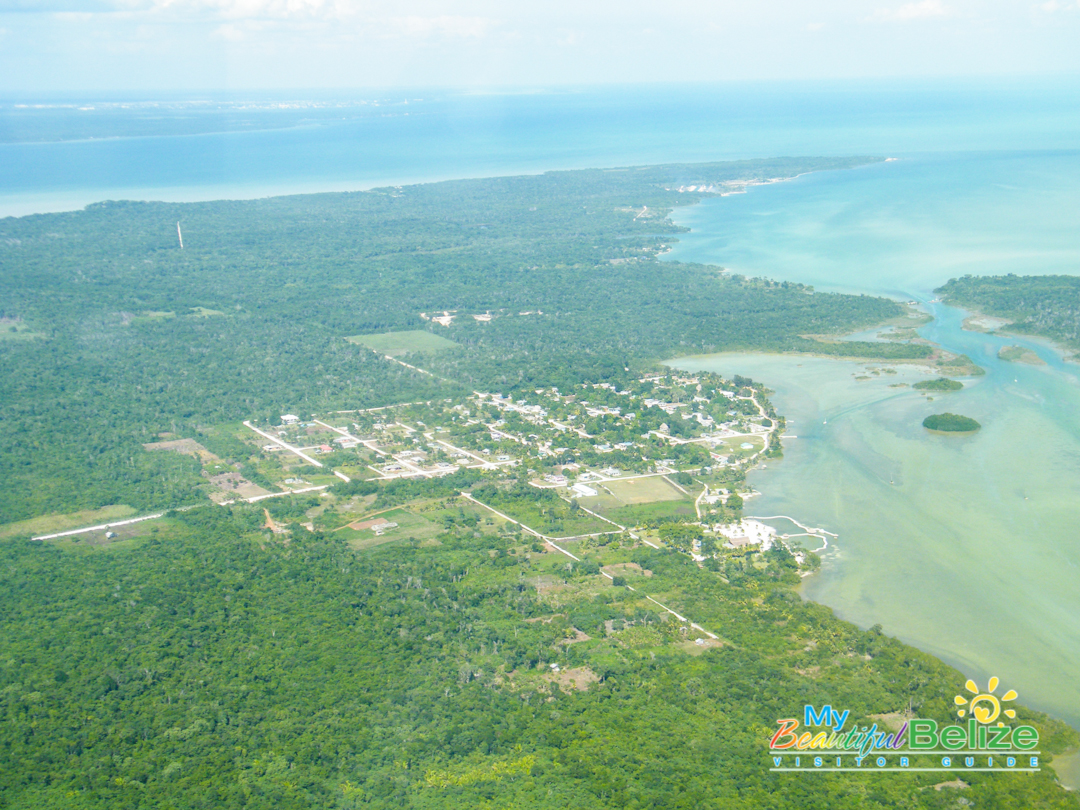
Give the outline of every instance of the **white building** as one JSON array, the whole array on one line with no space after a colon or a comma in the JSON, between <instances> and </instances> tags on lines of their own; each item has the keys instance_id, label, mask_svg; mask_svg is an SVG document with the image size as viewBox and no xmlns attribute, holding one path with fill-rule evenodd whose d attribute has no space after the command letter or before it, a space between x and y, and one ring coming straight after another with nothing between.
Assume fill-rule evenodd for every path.
<instances>
[{"instance_id":1,"label":"white building","mask_svg":"<svg viewBox=\"0 0 1080 810\"><path fill-rule=\"evenodd\" d=\"M598 494L597 490L583 483L575 483L571 488L577 497L592 497Z\"/></svg>"}]
</instances>

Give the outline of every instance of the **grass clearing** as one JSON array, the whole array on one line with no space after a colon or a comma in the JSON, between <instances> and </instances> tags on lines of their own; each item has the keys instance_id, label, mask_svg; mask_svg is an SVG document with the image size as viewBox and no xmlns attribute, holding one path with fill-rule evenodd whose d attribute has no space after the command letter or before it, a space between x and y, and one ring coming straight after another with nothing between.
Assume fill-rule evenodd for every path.
<instances>
[{"instance_id":1,"label":"grass clearing","mask_svg":"<svg viewBox=\"0 0 1080 810\"><path fill-rule=\"evenodd\" d=\"M113 505L94 510L85 510L73 513L43 516L0 526L0 540L25 534L35 535L48 534L135 516L137 513L135 509L126 505Z\"/></svg>"},{"instance_id":2,"label":"grass clearing","mask_svg":"<svg viewBox=\"0 0 1080 810\"><path fill-rule=\"evenodd\" d=\"M149 520L117 527L110 530L100 530L67 536L44 542L69 551L85 552L96 551L122 551L135 548L141 544L145 537L159 533L162 529L170 527L170 520L164 519ZM111 533L113 537L107 537Z\"/></svg>"},{"instance_id":3,"label":"grass clearing","mask_svg":"<svg viewBox=\"0 0 1080 810\"><path fill-rule=\"evenodd\" d=\"M764 438L755 435L753 436L739 436L726 439L716 446L715 451L721 453L738 456L747 456L758 452L764 448ZM743 449L742 444L749 444L753 447Z\"/></svg>"},{"instance_id":4,"label":"grass clearing","mask_svg":"<svg viewBox=\"0 0 1080 810\"><path fill-rule=\"evenodd\" d=\"M31 331L28 329L19 329L12 327L7 328L0 328L0 341L16 341L36 339L44 337L43 334Z\"/></svg>"},{"instance_id":5,"label":"grass clearing","mask_svg":"<svg viewBox=\"0 0 1080 810\"><path fill-rule=\"evenodd\" d=\"M363 346L392 357L412 352L421 353L435 353L455 348L461 344L438 335L422 330L413 330L387 333L351 336L344 338L349 342Z\"/></svg>"},{"instance_id":6,"label":"grass clearing","mask_svg":"<svg viewBox=\"0 0 1080 810\"><path fill-rule=\"evenodd\" d=\"M602 490L597 496L582 497L578 499L580 505L593 511L605 514L609 511L625 506L625 502Z\"/></svg>"},{"instance_id":7,"label":"grass clearing","mask_svg":"<svg viewBox=\"0 0 1080 810\"><path fill-rule=\"evenodd\" d=\"M675 517L695 518L696 515L692 501L685 499L677 501L664 501L626 506L606 512L599 512L606 517L623 525L634 526L653 520Z\"/></svg>"},{"instance_id":8,"label":"grass clearing","mask_svg":"<svg viewBox=\"0 0 1080 810\"><path fill-rule=\"evenodd\" d=\"M661 476L607 482L601 485L626 505L635 505L660 501L681 500L686 496Z\"/></svg>"},{"instance_id":9,"label":"grass clearing","mask_svg":"<svg viewBox=\"0 0 1080 810\"><path fill-rule=\"evenodd\" d=\"M223 311L215 310L198 306L191 309L189 315L193 317L199 317L204 318L218 316L222 316L226 315Z\"/></svg>"},{"instance_id":10,"label":"grass clearing","mask_svg":"<svg viewBox=\"0 0 1080 810\"><path fill-rule=\"evenodd\" d=\"M397 526L378 534L371 527L358 530L346 527L338 531L345 536L350 546L355 549L369 548L389 542L411 538L420 541L432 539L442 531L441 526L404 508L399 508L379 513L376 519L381 521L396 523Z\"/></svg>"},{"instance_id":11,"label":"grass clearing","mask_svg":"<svg viewBox=\"0 0 1080 810\"><path fill-rule=\"evenodd\" d=\"M41 333L35 332L24 322L20 318L4 317L0 317L0 340L23 340L44 337Z\"/></svg>"}]
</instances>

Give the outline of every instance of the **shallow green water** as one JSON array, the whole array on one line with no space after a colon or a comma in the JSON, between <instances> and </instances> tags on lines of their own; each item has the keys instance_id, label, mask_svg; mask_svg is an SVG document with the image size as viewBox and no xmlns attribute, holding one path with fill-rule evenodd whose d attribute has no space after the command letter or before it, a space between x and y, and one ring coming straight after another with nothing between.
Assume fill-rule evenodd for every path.
<instances>
[{"instance_id":1,"label":"shallow green water","mask_svg":"<svg viewBox=\"0 0 1080 810\"><path fill-rule=\"evenodd\" d=\"M723 355L674 361L678 367L749 375L775 389L776 406L792 420L783 460L751 474L750 482L763 494L748 503L747 514L787 514L840 535L825 555L821 573L806 583L805 596L836 608L838 614L865 627L880 622L887 632L941 657L980 682L995 674L1025 702L1080 726L1080 503L1080 371L1040 342L963 332L962 311L928 303L936 318L921 334L972 358L988 371L959 392L926 396L892 384L927 378L924 371L896 366L900 373L856 380L867 364L795 356ZM840 173L817 182L808 177L775 194L772 186L692 212L684 220L694 228L672 257L753 268L764 275L838 288L930 300L932 287L961 272L976 272L980 255L987 272L1080 272L1080 238L1069 224L1080 210L1080 194L1064 187L1080 188L1080 166L1075 155L1034 157L982 167L991 175L972 179L973 165L938 164L934 173L909 172L892 191L885 171L871 190L865 172ZM925 415L946 410L971 415L985 426L970 436L935 435L920 427ZM1027 210L1009 227L1010 195L978 195L994 185L1011 185L1028 206L1038 202L1037 176L1050 176L1053 165L1060 170L1043 199L1046 217ZM1015 342L1034 348L1048 365L1037 367L998 361L997 348ZM842 248L830 232L830 221L843 233Z\"/></svg>"},{"instance_id":2,"label":"shallow green water","mask_svg":"<svg viewBox=\"0 0 1080 810\"><path fill-rule=\"evenodd\" d=\"M1080 595L1077 591L1076 487L1080 477L1080 443L1020 381L980 378L964 391L928 399L912 390L889 388L890 384L927 378L913 369L856 382L866 366L829 359L740 355L681 360L678 367L750 375L775 387L778 408L793 419L783 461L751 474L750 481L762 494L747 503L748 514L784 514L840 534L826 553L821 574L807 582L805 594L864 626L881 622L886 631L941 657L981 682L993 674L1020 691L1025 700L1080 725L1080 685L1071 674L1080 671ZM923 417L944 407L972 415L985 427L972 437L928 434L921 426ZM1042 386L1060 389L1058 406L1080 408L1080 388L1052 371L1022 368L1017 378L1043 374Z\"/></svg>"}]
</instances>

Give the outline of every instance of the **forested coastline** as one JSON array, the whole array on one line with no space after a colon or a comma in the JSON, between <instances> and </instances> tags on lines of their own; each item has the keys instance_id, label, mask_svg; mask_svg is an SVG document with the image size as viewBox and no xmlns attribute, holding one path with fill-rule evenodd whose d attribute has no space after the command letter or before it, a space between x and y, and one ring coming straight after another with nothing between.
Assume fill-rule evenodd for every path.
<instances>
[{"instance_id":1,"label":"forested coastline","mask_svg":"<svg viewBox=\"0 0 1080 810\"><path fill-rule=\"evenodd\" d=\"M814 340L897 318L904 310L889 299L833 294L661 259L678 232L670 210L741 184L861 165L874 158L820 158L581 171L247 201L184 204L104 202L78 212L0 220L0 528L17 526L0 541L0 807L89 810L189 808L863 808L955 806L958 796L942 774L772 774L768 743L778 721L810 703L851 709L851 724L891 724L916 716L952 721L963 674L875 629L862 630L798 596L798 584L817 559L798 544L728 545L707 523L741 518L746 470L756 457L778 458L785 424L757 380L659 379L658 360L728 348L926 360L928 345ZM1047 767L1035 774L964 772L963 800L978 807L1077 808ZM118 531L36 542L15 521L112 506L167 514ZM1019 707L1019 720L1040 729L1043 761L1078 741L1064 723ZM575 475L583 497L603 480L627 499L611 498L610 520L565 492ZM286 420L291 441L312 440L326 463L343 458L353 478L283 451ZM209 477L228 487L301 487L208 503ZM549 434L542 465L516 466L510 445L532 450ZM381 354L370 349L387 334L416 333ZM542 429L531 397L561 410ZM404 477L406 458L441 473ZM568 551L546 541L542 531L567 533Z\"/></svg>"},{"instance_id":2,"label":"forested coastline","mask_svg":"<svg viewBox=\"0 0 1080 810\"><path fill-rule=\"evenodd\" d=\"M1072 350L1080 350L1080 278L1073 276L1019 276L1010 274L1003 276L966 276L951 280L935 291L949 304L967 308L1012 321L1006 326L1007 331L1049 338Z\"/></svg>"},{"instance_id":3,"label":"forested coastline","mask_svg":"<svg viewBox=\"0 0 1080 810\"><path fill-rule=\"evenodd\" d=\"M814 293L799 285L730 276L717 268L659 261L663 248L680 231L667 217L673 206L695 203L703 193L675 190L688 183L720 185L852 167L871 160L821 158L548 173L538 176L449 182L363 192L185 204L105 202L78 212L0 219L0 274L5 292L1 315L7 336L0 346L0 472L11 485L0 492L0 522L122 501L143 508L192 502L191 478L174 458L141 456L140 445L161 432L195 436L199 426L287 409L354 408L429 397L447 383L411 373L341 339L347 335L418 328L438 331L462 348L424 359L424 366L466 388L512 388L613 378L672 355L743 349L915 358L929 354L926 346L815 342L802 335L846 332L899 314L895 302L873 297ZM436 326L429 317L447 310L459 313L449 327ZM176 229L179 220L186 241L180 250Z\"/></svg>"}]
</instances>

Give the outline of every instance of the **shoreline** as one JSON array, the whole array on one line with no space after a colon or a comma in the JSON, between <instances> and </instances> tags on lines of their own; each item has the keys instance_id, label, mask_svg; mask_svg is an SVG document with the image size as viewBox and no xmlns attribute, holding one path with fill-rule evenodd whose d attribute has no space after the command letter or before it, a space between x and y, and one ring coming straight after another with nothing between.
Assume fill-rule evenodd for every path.
<instances>
[{"instance_id":1,"label":"shoreline","mask_svg":"<svg viewBox=\"0 0 1080 810\"><path fill-rule=\"evenodd\" d=\"M1065 346L1056 340L1044 336L1012 331L1007 328L1014 323L1008 319L990 315L973 308L962 307L942 300L943 304L959 309L969 315L962 322L961 327L963 331L1005 338L1015 338L1032 341L1039 344L1058 355L1060 360L1065 363L1080 363L1080 351ZM990 329L980 328L980 321L1001 324L995 328ZM1012 361L1006 360L1006 362L1015 362L1030 365L1040 365L1019 360Z\"/></svg>"},{"instance_id":2,"label":"shoreline","mask_svg":"<svg viewBox=\"0 0 1080 810\"><path fill-rule=\"evenodd\" d=\"M921 366L923 370L935 376L964 377L979 376L986 371L978 364L982 355L978 353L968 354L974 366L975 375L968 373L961 374L936 365L934 360L928 358L915 360L843 356L810 352L789 351L781 352L732 350L707 354L690 354L672 358L666 362L702 361L708 358L739 355L745 356L748 362L743 362L739 373L753 377L771 388L779 387L776 383L784 383L774 372L783 365L769 364L768 359L783 357L813 357L819 360L852 361L858 364L885 364L897 367ZM970 351L970 342L958 342L949 338L954 312L940 311L933 305L938 304L954 309L967 310L945 301L930 300L936 298L929 290L915 296L926 310L930 317L923 323L912 324L918 329L930 325L924 332L940 340L944 339L958 348L951 351L939 342L922 339L923 343L936 349L935 357L940 357L942 351L959 357L958 352ZM904 626L901 622L893 628L893 634L907 643L958 669L971 671L984 665L972 658L941 644L941 636L919 634L919 625L914 625L914 631L904 632ZM999 328L994 333L1001 338L1014 336L1029 345L1036 344L1049 350L1064 363L1080 363L1080 354L1048 338L1017 333L1011 333ZM1056 768L1058 756L1051 766L1062 784L1071 790L1080 788L1080 752L1071 757L1061 756L1061 769ZM800 589L800 596L805 600L821 604L835 611L837 615L865 628L871 625L875 620L855 621L839 609L839 603L827 598L827 593L821 593L822 598L809 597L806 590ZM699 252L684 260L720 267L723 256L713 251L702 252L699 245ZM1059 718L1068 717L1068 708L1060 706L1055 710L1046 703L1028 696L1028 705ZM903 303L902 295L910 301L911 293L884 293L876 290L858 289L834 290L853 294L882 295ZM706 216L699 222L689 222L681 218L675 221L690 231L697 231L699 235L709 236L709 221ZM804 584L827 582L825 567L816 572L819 576L806 577ZM848 576L836 572L844 567L834 560L831 578L848 580ZM748 355L760 356L763 361L760 374L753 371L753 358ZM789 507L777 510L789 513L798 508L799 500L794 500ZM752 274L768 278L769 274L766 268L760 267ZM834 527L843 532L853 528L842 523L833 523ZM975 432L958 434L969 437L965 442L948 444L953 445L966 444ZM964 333L990 330L971 330L966 322L962 328ZM694 238L687 234L679 237L684 243ZM805 284L795 275L786 280ZM977 318L984 313L972 312L967 313ZM766 492L774 488L762 485ZM958 435L943 431L942 435ZM823 591L820 587L810 592ZM766 369L771 369L770 375L766 375ZM781 480L790 482L790 477Z\"/></svg>"},{"instance_id":3,"label":"shoreline","mask_svg":"<svg viewBox=\"0 0 1080 810\"><path fill-rule=\"evenodd\" d=\"M814 518L813 528L831 524L836 531L816 529L828 533L828 547L811 549L822 561L822 566L804 576L797 593L805 601L821 605L835 612L837 616L865 630L874 624L888 619L869 619L865 621L847 614L836 603L808 594L806 588L823 577L836 576L837 560L843 557L844 543L835 543L834 538L852 536L857 545L858 534L851 535L851 527ZM890 635L956 669L970 674L980 668L981 664L933 640L920 639L905 631L903 624L894 624L890 630ZM1061 770L1057 770L1059 755L1050 764L1062 785L1071 790L1080 789L1080 751L1072 756L1060 755L1063 761ZM746 358L752 365L754 357L768 358L807 356L799 353L756 352L734 351L673 358L666 363L681 363L688 360L722 359L726 356ZM757 511L747 515L746 519L765 520L771 518L784 518L803 528L808 525L802 517L797 502L776 511ZM735 372L749 376L773 390L778 382L784 382L774 373L777 369L755 371L745 363ZM1029 698L1025 706L1045 713L1075 727L1063 714L1042 702ZM751 485L763 494L774 492L782 494L784 481L790 484L790 479L782 479L780 490L758 479ZM968 440L980 431L964 432L932 431L921 427L922 432L963 437ZM774 460L777 467L786 460L796 465L799 460L791 458L785 453L784 459ZM746 473L766 471L760 463L755 463ZM781 409L777 403L778 413L786 419L791 412L790 408ZM828 356L818 359L829 361L843 361L851 359ZM796 409L794 415L796 420L803 421L806 417ZM732 373L731 369L711 369L716 373ZM831 574L826 568L826 558L832 568ZM796 423L788 420L789 430ZM898 395L903 392L916 393L902 388ZM798 430L800 437L804 431ZM833 421L830 414L829 423Z\"/></svg>"},{"instance_id":4,"label":"shoreline","mask_svg":"<svg viewBox=\"0 0 1080 810\"><path fill-rule=\"evenodd\" d=\"M537 176L552 172L627 169L669 165L669 162L631 162L624 165L598 166L586 162L581 165L553 164L538 168L524 165L504 167L498 171L470 170L349 180L327 177L311 181L287 180L263 183L256 182L218 185L170 185L41 190L0 190L0 219L80 211L91 205L107 201L157 202L177 204L259 200L280 197L322 194L358 193L383 188L433 184L442 182ZM891 158L875 158L851 167L814 169L789 176L741 181L725 181L720 185L732 187L725 191L688 190L684 187L666 189L673 192L701 195L699 199L688 200L679 207L694 206L707 197L723 197L735 193L745 193L749 187L772 185L827 171L843 171L895 160ZM126 138L152 138L161 136L119 136L79 141L45 142L41 145L55 143L98 143ZM740 162L738 158L700 162L704 164ZM268 130L245 130L238 134L267 131L285 131L277 128ZM203 137L199 134L184 137Z\"/></svg>"},{"instance_id":5,"label":"shoreline","mask_svg":"<svg viewBox=\"0 0 1080 810\"><path fill-rule=\"evenodd\" d=\"M79 212L92 205L108 201L178 204L189 204L262 200L280 197L359 193L381 188L430 184L458 180L486 179L515 176L533 176L562 169L546 169L542 171L522 171L509 174L432 175L419 178L344 181L330 179L313 185L284 183L263 185L245 184L226 186L177 186L129 187L108 189L11 192L0 191L0 220L50 214Z\"/></svg>"}]
</instances>

